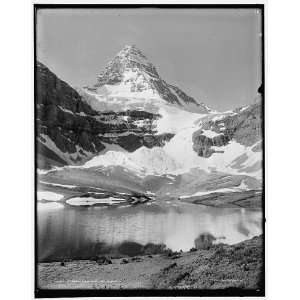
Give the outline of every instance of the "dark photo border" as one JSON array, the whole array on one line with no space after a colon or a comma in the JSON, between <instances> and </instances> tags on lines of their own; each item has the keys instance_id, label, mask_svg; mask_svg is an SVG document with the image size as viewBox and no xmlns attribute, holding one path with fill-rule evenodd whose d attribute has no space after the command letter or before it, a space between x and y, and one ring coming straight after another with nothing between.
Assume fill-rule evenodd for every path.
<instances>
[{"instance_id":1,"label":"dark photo border","mask_svg":"<svg viewBox=\"0 0 300 300\"><path fill-rule=\"evenodd\" d=\"M200 296L212 297L220 296L224 297L233 296L265 296L265 225L266 221L265 214L265 49L264 4L170 4L79 4L33 4L34 14L34 85L34 166L35 170L34 177L35 200L34 211L34 237L35 241L34 246L34 294L35 298L49 298L72 297L138 297L181 296L202 297ZM261 283L262 289L258 290L251 290L235 288L208 290L190 290L186 289L164 290L153 289L151 290L142 289L126 290L84 290L80 289L76 290L66 289L40 289L38 286L38 255L37 210L37 142L36 138L37 134L37 127L36 120L37 112L36 108L37 98L37 78L36 74L37 52L37 44L36 37L37 27L36 23L38 10L45 9L77 9L75 8L86 9L124 9L141 8L174 9L174 10L185 9L247 9L251 8L260 10L262 19L261 24L262 39L261 48L261 72L262 84L261 88L262 102L262 158L263 164L262 169L263 181L262 202L263 252L263 263Z\"/></svg>"}]
</instances>

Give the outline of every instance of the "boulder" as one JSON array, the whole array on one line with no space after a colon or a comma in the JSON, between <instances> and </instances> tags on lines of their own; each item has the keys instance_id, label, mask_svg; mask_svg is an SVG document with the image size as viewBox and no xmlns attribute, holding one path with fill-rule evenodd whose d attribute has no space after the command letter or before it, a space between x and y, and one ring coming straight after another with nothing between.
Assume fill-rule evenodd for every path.
<instances>
[{"instance_id":1,"label":"boulder","mask_svg":"<svg viewBox=\"0 0 300 300\"><path fill-rule=\"evenodd\" d=\"M98 256L96 259L97 264L102 265L112 264L112 262L110 258L106 256Z\"/></svg>"}]
</instances>

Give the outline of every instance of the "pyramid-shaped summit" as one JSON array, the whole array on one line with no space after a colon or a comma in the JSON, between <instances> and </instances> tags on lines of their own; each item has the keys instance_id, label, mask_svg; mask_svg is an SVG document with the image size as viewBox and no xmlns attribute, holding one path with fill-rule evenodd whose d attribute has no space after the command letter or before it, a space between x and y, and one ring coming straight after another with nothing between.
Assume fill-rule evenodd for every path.
<instances>
[{"instance_id":1,"label":"pyramid-shaped summit","mask_svg":"<svg viewBox=\"0 0 300 300\"><path fill-rule=\"evenodd\" d=\"M154 66L149 62L144 54L134 45L126 45L107 65L103 71L99 74L97 78L97 83L93 86L97 88L107 84L109 85L114 84L121 83L123 79L127 77L125 73L131 72L132 73L137 73L141 75L147 75L157 79L160 78Z\"/></svg>"},{"instance_id":2,"label":"pyramid-shaped summit","mask_svg":"<svg viewBox=\"0 0 300 300\"><path fill-rule=\"evenodd\" d=\"M134 45L126 45L107 65L103 71L98 75L96 83L93 86L85 88L88 92L100 95L103 93L103 88L105 88L105 94L108 98L110 93L115 96L122 97L122 96L135 98L139 97L147 99L148 98L158 98L187 110L194 112L207 113L211 111L205 104L199 103L193 98L187 95L176 86L169 84L160 77L155 67L147 58L140 49L139 49Z\"/></svg>"},{"instance_id":3,"label":"pyramid-shaped summit","mask_svg":"<svg viewBox=\"0 0 300 300\"><path fill-rule=\"evenodd\" d=\"M150 65L150 64L147 59L147 57L143 54L141 50L139 49L134 45L126 45L117 55L116 57L118 57L124 60L133 61L135 61L146 65Z\"/></svg>"}]
</instances>

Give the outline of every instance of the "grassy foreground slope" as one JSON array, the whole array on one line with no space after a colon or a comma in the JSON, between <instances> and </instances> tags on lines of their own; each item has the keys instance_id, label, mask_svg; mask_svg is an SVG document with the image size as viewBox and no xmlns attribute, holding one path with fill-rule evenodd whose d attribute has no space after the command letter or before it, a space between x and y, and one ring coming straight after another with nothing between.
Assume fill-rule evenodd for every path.
<instances>
[{"instance_id":1,"label":"grassy foreground slope","mask_svg":"<svg viewBox=\"0 0 300 300\"><path fill-rule=\"evenodd\" d=\"M225 244L214 245L207 249L203 249L171 255L165 254L149 255L132 258L122 259L111 259L111 264L100 264L92 260L71 261L62 265L60 262L44 263L40 263L38 266L39 287L43 289L153 289L218 289L237 288L244 289L259 290L263 288L263 261L262 248L263 250L262 235L235 245L223 245Z\"/></svg>"}]
</instances>

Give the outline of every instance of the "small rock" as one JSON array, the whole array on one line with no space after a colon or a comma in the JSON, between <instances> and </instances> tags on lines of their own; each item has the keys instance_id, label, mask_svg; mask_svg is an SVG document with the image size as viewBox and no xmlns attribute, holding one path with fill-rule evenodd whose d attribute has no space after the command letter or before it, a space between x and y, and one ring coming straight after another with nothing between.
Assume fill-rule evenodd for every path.
<instances>
[{"instance_id":1,"label":"small rock","mask_svg":"<svg viewBox=\"0 0 300 300\"><path fill-rule=\"evenodd\" d=\"M143 260L139 257L133 257L132 256L131 261L136 262L140 262Z\"/></svg>"},{"instance_id":2,"label":"small rock","mask_svg":"<svg viewBox=\"0 0 300 300\"><path fill-rule=\"evenodd\" d=\"M96 260L96 261L99 265L103 265L112 264L112 263L111 259L105 256L98 256Z\"/></svg>"},{"instance_id":3,"label":"small rock","mask_svg":"<svg viewBox=\"0 0 300 300\"><path fill-rule=\"evenodd\" d=\"M128 264L130 262L126 259L122 259L121 264Z\"/></svg>"},{"instance_id":4,"label":"small rock","mask_svg":"<svg viewBox=\"0 0 300 300\"><path fill-rule=\"evenodd\" d=\"M163 269L163 272L167 272L171 269L177 266L177 265L178 264L174 263L168 266Z\"/></svg>"},{"instance_id":5,"label":"small rock","mask_svg":"<svg viewBox=\"0 0 300 300\"><path fill-rule=\"evenodd\" d=\"M176 259L180 257L181 257L181 253L176 251L174 253L173 251L169 249L170 250L167 250L166 254L168 255L166 256L172 259Z\"/></svg>"}]
</instances>

